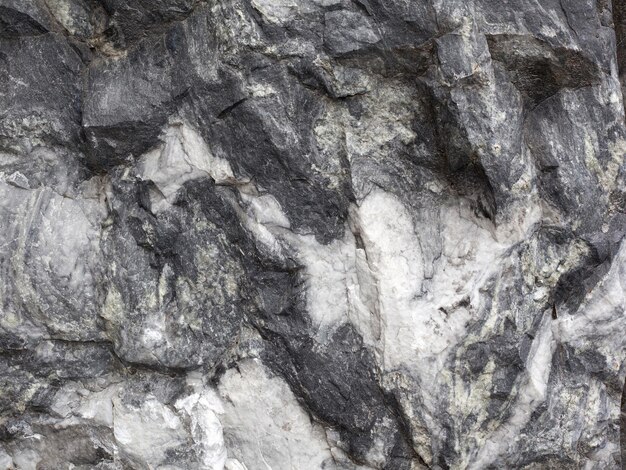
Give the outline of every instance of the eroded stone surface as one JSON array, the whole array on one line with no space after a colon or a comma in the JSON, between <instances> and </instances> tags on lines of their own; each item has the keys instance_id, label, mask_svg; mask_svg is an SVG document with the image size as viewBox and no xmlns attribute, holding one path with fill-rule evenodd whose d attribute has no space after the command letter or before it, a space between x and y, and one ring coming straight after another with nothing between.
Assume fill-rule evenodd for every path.
<instances>
[{"instance_id":1,"label":"eroded stone surface","mask_svg":"<svg viewBox=\"0 0 626 470\"><path fill-rule=\"evenodd\" d=\"M356 469L622 468L626 421L620 413L625 378L625 233L624 6L620 0L493 1L199 0L0 0L0 292L0 469Z\"/></svg>"}]
</instances>

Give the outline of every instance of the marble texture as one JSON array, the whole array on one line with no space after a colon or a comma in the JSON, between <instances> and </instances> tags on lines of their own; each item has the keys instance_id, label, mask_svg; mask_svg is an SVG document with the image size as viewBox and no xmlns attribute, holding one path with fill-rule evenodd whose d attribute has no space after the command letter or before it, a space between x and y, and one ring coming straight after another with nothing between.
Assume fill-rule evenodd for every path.
<instances>
[{"instance_id":1,"label":"marble texture","mask_svg":"<svg viewBox=\"0 0 626 470\"><path fill-rule=\"evenodd\" d=\"M218 470L619 469L626 460L626 242L626 132L623 86L626 82L626 4L621 0L117 0L0 0L0 469L46 470L201 469Z\"/></svg>"}]
</instances>

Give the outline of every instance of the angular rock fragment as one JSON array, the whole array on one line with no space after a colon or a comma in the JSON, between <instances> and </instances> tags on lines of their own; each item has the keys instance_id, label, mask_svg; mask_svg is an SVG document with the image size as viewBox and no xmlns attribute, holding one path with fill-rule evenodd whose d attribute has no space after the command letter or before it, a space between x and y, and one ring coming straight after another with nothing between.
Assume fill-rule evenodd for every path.
<instances>
[{"instance_id":1,"label":"angular rock fragment","mask_svg":"<svg viewBox=\"0 0 626 470\"><path fill-rule=\"evenodd\" d=\"M624 95L624 2L599 0L466 0L462 1L296 0L131 0L0 0L0 468L13 469L393 469L619 469L626 458L625 386L626 138Z\"/></svg>"}]
</instances>

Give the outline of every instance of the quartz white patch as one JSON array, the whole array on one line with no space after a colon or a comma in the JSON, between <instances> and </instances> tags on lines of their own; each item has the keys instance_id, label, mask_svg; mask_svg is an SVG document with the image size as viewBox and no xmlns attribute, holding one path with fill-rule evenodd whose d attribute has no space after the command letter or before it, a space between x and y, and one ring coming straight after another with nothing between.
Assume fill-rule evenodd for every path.
<instances>
[{"instance_id":1,"label":"quartz white patch","mask_svg":"<svg viewBox=\"0 0 626 470\"><path fill-rule=\"evenodd\" d=\"M204 470L249 470L259 468L281 469L294 468L325 469L334 459L345 459L343 452L329 444L324 428L310 418L284 380L274 375L257 359L246 359L225 373L216 389L206 383L201 372L190 372L187 376L187 392L171 404L165 404L154 394L138 395L132 383L120 381L98 391L89 390L78 382L69 382L56 393L52 408L60 420L57 424L62 427L91 423L112 428L116 452L140 466L151 468L187 468L169 458L182 449L193 453L196 468ZM7 458L24 458L7 454Z\"/></svg>"},{"instance_id":2,"label":"quartz white patch","mask_svg":"<svg viewBox=\"0 0 626 470\"><path fill-rule=\"evenodd\" d=\"M193 373L188 376L188 382L196 391L190 395L175 402L175 408L185 416L186 420L190 423L189 428L193 439L198 445L203 468L214 470L222 470L227 460L227 453L224 441L222 425L218 416L224 412L221 400L214 390L203 385L201 377Z\"/></svg>"},{"instance_id":3,"label":"quartz white patch","mask_svg":"<svg viewBox=\"0 0 626 470\"><path fill-rule=\"evenodd\" d=\"M362 202L359 209L359 228L365 247L365 253L369 268L373 271L377 286L381 335L381 343L379 349L383 358L383 365L386 370L399 364L397 360L407 354L416 342L416 335L421 328L416 328L419 313L413 308L415 300L421 295L422 284L424 273L422 254L411 216L399 200L390 194L380 191L376 191L369 194Z\"/></svg>"},{"instance_id":4,"label":"quartz white patch","mask_svg":"<svg viewBox=\"0 0 626 470\"><path fill-rule=\"evenodd\" d=\"M168 205L182 185L188 181L208 176L214 179L217 184L223 184L234 181L233 173L229 163L225 160L214 156L208 146L203 139L194 129L184 122L173 121L164 131L162 136L163 144L157 148L143 155L139 160L138 167L139 176L143 179L152 181L156 185L165 201L153 200L157 210Z\"/></svg>"},{"instance_id":5,"label":"quartz white patch","mask_svg":"<svg viewBox=\"0 0 626 470\"><path fill-rule=\"evenodd\" d=\"M184 448L193 454L201 470L221 470L227 467L227 452L224 442L220 417L224 412L221 399L213 388L203 383L201 375L193 372L188 375L187 381L191 392L181 397L172 405L166 405L153 395L137 396L129 384L121 382L99 391L88 390L77 382L70 382L57 392L51 409L63 419L57 424L64 427L87 422L112 428L118 451L139 464L155 468L181 468L177 466L167 466L168 454ZM237 460L230 459L230 463L231 467Z\"/></svg>"},{"instance_id":6,"label":"quartz white patch","mask_svg":"<svg viewBox=\"0 0 626 470\"><path fill-rule=\"evenodd\" d=\"M323 428L311 420L310 416L303 410L288 386L282 379L272 376L258 359L249 359L239 363L238 368L227 371L217 388L224 404L224 413L222 417L225 438L230 456L235 458L248 469L320 469L325 468L324 462L332 462L332 456L326 440Z\"/></svg>"},{"instance_id":7,"label":"quartz white patch","mask_svg":"<svg viewBox=\"0 0 626 470\"><path fill-rule=\"evenodd\" d=\"M328 245L320 245L313 236L298 236L286 232L283 239L288 241L305 267L305 278L308 286L307 295L307 312L318 326L318 337L323 341L334 327L349 320L351 291L354 281L353 275L355 271L355 249L353 240L336 240Z\"/></svg>"},{"instance_id":8,"label":"quartz white patch","mask_svg":"<svg viewBox=\"0 0 626 470\"><path fill-rule=\"evenodd\" d=\"M186 434L183 423L178 415L168 407L159 401L153 396L147 395L141 404L135 405L127 403L118 398L114 399L113 428L115 438L122 452L133 458L152 466L157 467L165 461L168 452L186 443Z\"/></svg>"},{"instance_id":9,"label":"quartz white patch","mask_svg":"<svg viewBox=\"0 0 626 470\"><path fill-rule=\"evenodd\" d=\"M100 391L94 392L88 390L78 383L74 382L69 382L55 394L55 397L51 407L53 411L63 418L63 425L70 425L79 423L82 420L88 420L100 425L109 427L113 427L113 400L120 391L120 386L114 385L108 387Z\"/></svg>"},{"instance_id":10,"label":"quartz white patch","mask_svg":"<svg viewBox=\"0 0 626 470\"><path fill-rule=\"evenodd\" d=\"M304 10L310 10L312 9L293 0L253 0L251 3L254 8L261 13L268 22L275 24L283 24L293 19Z\"/></svg>"},{"instance_id":11,"label":"quartz white patch","mask_svg":"<svg viewBox=\"0 0 626 470\"><path fill-rule=\"evenodd\" d=\"M270 195L251 196L242 192L241 198L249 204L248 209L253 216L255 224L260 224L264 226L270 226L287 229L290 229L290 223L287 217L282 211L280 205L274 196Z\"/></svg>"}]
</instances>

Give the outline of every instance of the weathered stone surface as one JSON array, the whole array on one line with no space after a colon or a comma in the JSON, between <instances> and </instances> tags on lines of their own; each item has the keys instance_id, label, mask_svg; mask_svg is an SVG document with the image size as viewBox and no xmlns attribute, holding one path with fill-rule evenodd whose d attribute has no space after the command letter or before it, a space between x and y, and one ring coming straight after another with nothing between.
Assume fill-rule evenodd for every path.
<instances>
[{"instance_id":1,"label":"weathered stone surface","mask_svg":"<svg viewBox=\"0 0 626 470\"><path fill-rule=\"evenodd\" d=\"M0 468L13 469L491 469L619 469L626 460L626 296L626 230L624 85L626 81L626 4L617 0L427 0L231 0L0 0L0 379Z\"/></svg>"}]
</instances>

